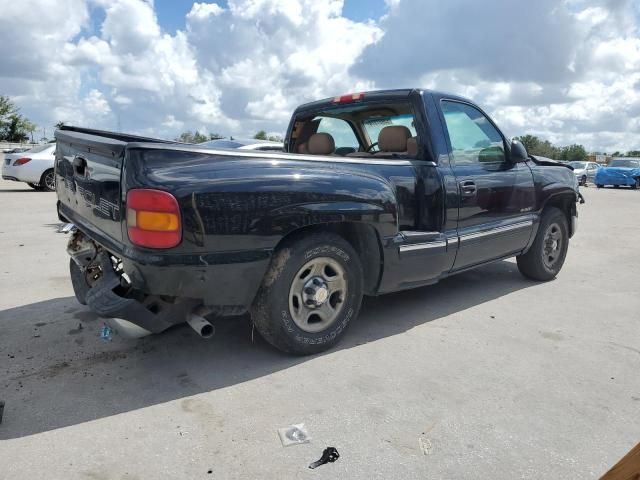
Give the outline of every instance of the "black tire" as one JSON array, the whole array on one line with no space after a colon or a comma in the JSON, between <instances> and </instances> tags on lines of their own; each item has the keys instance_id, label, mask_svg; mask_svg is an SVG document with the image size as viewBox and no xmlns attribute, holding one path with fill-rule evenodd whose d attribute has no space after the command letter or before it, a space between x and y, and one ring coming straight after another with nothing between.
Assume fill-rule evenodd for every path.
<instances>
[{"instance_id":1,"label":"black tire","mask_svg":"<svg viewBox=\"0 0 640 480\"><path fill-rule=\"evenodd\" d=\"M598 184L596 185L598 189L604 188L604 185L600 184Z\"/></svg>"},{"instance_id":2,"label":"black tire","mask_svg":"<svg viewBox=\"0 0 640 480\"><path fill-rule=\"evenodd\" d=\"M39 184L40 190L52 192L55 191L55 176L54 169L47 169L42 175Z\"/></svg>"},{"instance_id":3,"label":"black tire","mask_svg":"<svg viewBox=\"0 0 640 480\"><path fill-rule=\"evenodd\" d=\"M587 177L583 175L581 178L580 183L581 186L586 186L587 184Z\"/></svg>"},{"instance_id":4,"label":"black tire","mask_svg":"<svg viewBox=\"0 0 640 480\"><path fill-rule=\"evenodd\" d=\"M613 186L615 189L619 189L620 187L620 185L616 184L617 185L613 185Z\"/></svg>"},{"instance_id":5,"label":"black tire","mask_svg":"<svg viewBox=\"0 0 640 480\"><path fill-rule=\"evenodd\" d=\"M90 264L84 272L83 272L74 261L70 257L69 264L70 274L72 285L76 298L81 305L86 305L86 297L92 286L101 276L101 270L98 264Z\"/></svg>"},{"instance_id":6,"label":"black tire","mask_svg":"<svg viewBox=\"0 0 640 480\"><path fill-rule=\"evenodd\" d=\"M635 189L633 190L640 188L640 178L635 178L635 182L632 186L631 184L631 189Z\"/></svg>"},{"instance_id":7,"label":"black tire","mask_svg":"<svg viewBox=\"0 0 640 480\"><path fill-rule=\"evenodd\" d=\"M76 263L70 257L69 264L70 274L72 285L76 298L81 305L86 305L86 296L90 289L91 288L86 279L84 272L82 272Z\"/></svg>"},{"instance_id":8,"label":"black tire","mask_svg":"<svg viewBox=\"0 0 640 480\"><path fill-rule=\"evenodd\" d=\"M267 342L284 352L299 355L309 355L324 351L334 346L344 334L350 322L358 315L362 298L362 269L358 255L349 243L339 236L331 233L318 233L294 237L276 251L251 309L252 320L255 327ZM338 267L342 269L341 281L345 286L346 294L340 299L334 319L322 330L315 332L306 331L297 324L292 313L296 302L292 297L295 285L303 280L306 273L300 274L302 269L315 259L321 262L326 258L330 262L336 262ZM331 302L330 296L324 303Z\"/></svg>"},{"instance_id":9,"label":"black tire","mask_svg":"<svg viewBox=\"0 0 640 480\"><path fill-rule=\"evenodd\" d=\"M566 215L559 208L549 207L543 213L538 231L532 246L525 254L516 257L518 268L525 277L539 281L548 281L554 279L562 268L567 253L569 238L569 233ZM553 239L554 232L558 234L557 245ZM552 250L554 261L550 262L551 254L548 250ZM551 238L551 244L548 243Z\"/></svg>"}]
</instances>

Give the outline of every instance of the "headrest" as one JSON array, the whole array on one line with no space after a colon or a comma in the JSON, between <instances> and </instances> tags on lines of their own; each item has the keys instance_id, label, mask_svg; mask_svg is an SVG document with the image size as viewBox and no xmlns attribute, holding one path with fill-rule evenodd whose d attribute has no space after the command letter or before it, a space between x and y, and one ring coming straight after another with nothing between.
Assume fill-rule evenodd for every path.
<instances>
[{"instance_id":1,"label":"headrest","mask_svg":"<svg viewBox=\"0 0 640 480\"><path fill-rule=\"evenodd\" d=\"M412 137L407 140L407 144L406 148L407 150L407 155L416 156L418 152L418 138L416 137Z\"/></svg>"},{"instance_id":2,"label":"headrest","mask_svg":"<svg viewBox=\"0 0 640 480\"><path fill-rule=\"evenodd\" d=\"M404 126L386 126L380 132L378 138L378 146L381 152L405 152L407 149L407 141L411 136L410 130Z\"/></svg>"},{"instance_id":3,"label":"headrest","mask_svg":"<svg viewBox=\"0 0 640 480\"><path fill-rule=\"evenodd\" d=\"M308 144L308 150L310 154L317 155L329 155L334 153L335 147L335 143L333 138L330 134L324 133L317 133L312 135L309 139Z\"/></svg>"}]
</instances>

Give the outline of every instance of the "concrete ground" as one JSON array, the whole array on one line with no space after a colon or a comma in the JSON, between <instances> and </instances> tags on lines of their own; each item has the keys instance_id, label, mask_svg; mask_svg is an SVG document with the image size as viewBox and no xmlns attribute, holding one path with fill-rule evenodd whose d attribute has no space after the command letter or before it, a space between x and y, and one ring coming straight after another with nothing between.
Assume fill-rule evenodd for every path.
<instances>
[{"instance_id":1,"label":"concrete ground","mask_svg":"<svg viewBox=\"0 0 640 480\"><path fill-rule=\"evenodd\" d=\"M65 235L56 234L55 194L36 192L21 184L0 181L0 399L7 402L0 430L0 479L296 478L379 479L533 479L598 478L640 440L640 259L639 191L585 188L586 205L580 206L580 231L572 241L567 261L558 279L544 285L521 278L513 261L504 261L416 290L365 300L361 314L337 349L315 357L297 358L280 354L252 333L247 318L219 321L215 338L203 341L185 325L146 339L103 341L98 337L102 322L74 299L69 279ZM276 429L304 422L313 440L308 444L282 448ZM336 446L342 457L336 462L311 471L307 467L328 446Z\"/></svg>"}]
</instances>

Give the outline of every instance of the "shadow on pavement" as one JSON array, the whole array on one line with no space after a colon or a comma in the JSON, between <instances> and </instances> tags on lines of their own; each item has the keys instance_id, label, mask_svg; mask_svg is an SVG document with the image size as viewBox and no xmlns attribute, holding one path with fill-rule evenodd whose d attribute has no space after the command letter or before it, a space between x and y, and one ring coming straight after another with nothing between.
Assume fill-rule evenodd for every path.
<instances>
[{"instance_id":1,"label":"shadow on pavement","mask_svg":"<svg viewBox=\"0 0 640 480\"><path fill-rule=\"evenodd\" d=\"M210 340L202 340L186 325L178 326L162 334L137 340L126 340L116 336L110 343L100 340L98 333L103 322L72 297L49 300L0 312L0 366L0 400L6 400L4 419L0 427L0 439L18 438L138 409L248 381L288 368L315 357L292 357L280 353L264 342L256 331L253 342L248 316L215 321L217 335ZM503 261L447 279L436 285L365 300L360 316L351 326L341 344L335 349L319 356L402 333L412 328L534 285L520 276L514 263Z\"/></svg>"}]
</instances>

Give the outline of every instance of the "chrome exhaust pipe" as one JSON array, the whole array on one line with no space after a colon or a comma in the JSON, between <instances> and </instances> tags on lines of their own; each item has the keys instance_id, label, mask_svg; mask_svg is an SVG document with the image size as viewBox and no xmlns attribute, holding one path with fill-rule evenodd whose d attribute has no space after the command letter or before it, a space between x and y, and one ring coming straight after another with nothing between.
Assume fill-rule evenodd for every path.
<instances>
[{"instance_id":1,"label":"chrome exhaust pipe","mask_svg":"<svg viewBox=\"0 0 640 480\"><path fill-rule=\"evenodd\" d=\"M187 318L187 322L192 329L199 335L203 338L211 338L215 333L215 327L203 317L195 313L190 313Z\"/></svg>"}]
</instances>

